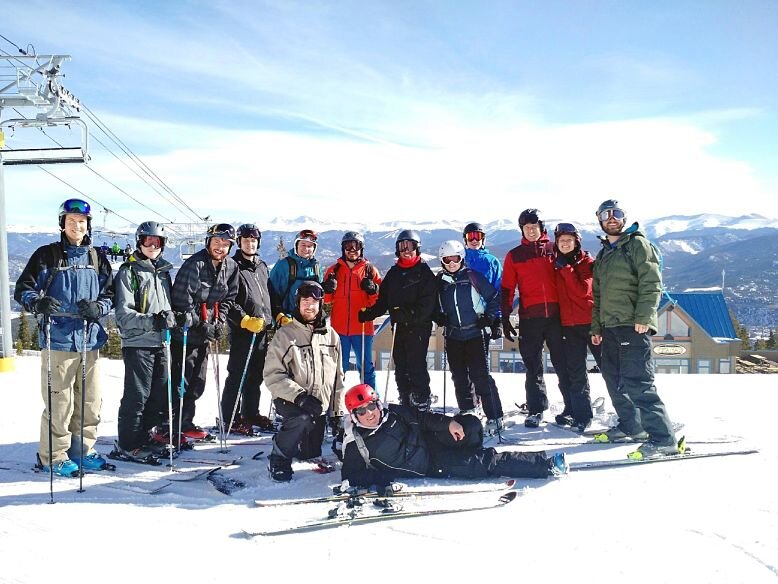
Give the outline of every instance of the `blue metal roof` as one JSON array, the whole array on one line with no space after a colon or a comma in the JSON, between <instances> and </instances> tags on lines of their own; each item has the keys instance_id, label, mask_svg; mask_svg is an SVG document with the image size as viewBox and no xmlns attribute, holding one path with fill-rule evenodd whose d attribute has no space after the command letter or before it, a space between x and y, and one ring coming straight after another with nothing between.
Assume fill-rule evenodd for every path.
<instances>
[{"instance_id":1,"label":"blue metal roof","mask_svg":"<svg viewBox=\"0 0 778 584\"><path fill-rule=\"evenodd\" d=\"M737 337L722 291L715 292L676 292L670 293L671 298L712 337L736 339ZM660 303L660 311L669 302L664 294Z\"/></svg>"}]
</instances>

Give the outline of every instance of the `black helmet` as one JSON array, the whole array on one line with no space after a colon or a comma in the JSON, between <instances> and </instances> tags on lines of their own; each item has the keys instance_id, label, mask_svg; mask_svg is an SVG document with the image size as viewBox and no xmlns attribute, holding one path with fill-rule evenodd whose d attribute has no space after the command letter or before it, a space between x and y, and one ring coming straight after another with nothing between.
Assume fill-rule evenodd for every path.
<instances>
[{"instance_id":1,"label":"black helmet","mask_svg":"<svg viewBox=\"0 0 778 584\"><path fill-rule=\"evenodd\" d=\"M252 224L242 224L237 230L236 235L237 239L242 237L253 238L257 239L259 244L261 237L261 232L256 225Z\"/></svg>"},{"instance_id":2,"label":"black helmet","mask_svg":"<svg viewBox=\"0 0 778 584\"><path fill-rule=\"evenodd\" d=\"M154 221L146 221L141 223L136 230L135 239L136 247L140 248L141 238L145 236L158 236L161 240L161 249L164 249L167 237L165 231L164 225Z\"/></svg>"},{"instance_id":3,"label":"black helmet","mask_svg":"<svg viewBox=\"0 0 778 584\"><path fill-rule=\"evenodd\" d=\"M543 220L541 218L541 212L537 209L531 208L525 210L520 214L518 222L520 228L523 233L523 227L527 224L537 224L540 226L541 232L545 232L545 228Z\"/></svg>"},{"instance_id":4,"label":"black helmet","mask_svg":"<svg viewBox=\"0 0 778 584\"><path fill-rule=\"evenodd\" d=\"M207 231L205 241L206 248L208 247L209 243L212 238L221 238L229 241L231 245L230 250L235 241L235 231L232 225L224 223L220 223L211 226Z\"/></svg>"},{"instance_id":5,"label":"black helmet","mask_svg":"<svg viewBox=\"0 0 778 584\"><path fill-rule=\"evenodd\" d=\"M463 231L463 239L467 245L468 239L468 235L472 233L480 233L480 240L484 246L485 244L486 234L484 228L480 223L476 222L471 222L466 225ZM471 239L478 239L478 236L472 236Z\"/></svg>"},{"instance_id":6,"label":"black helmet","mask_svg":"<svg viewBox=\"0 0 778 584\"><path fill-rule=\"evenodd\" d=\"M414 230L405 229L407 230L401 230L396 239L395 245L396 249L395 255L399 258L399 243L402 241L411 241L415 242L415 246L416 254L420 256L421 239L419 233Z\"/></svg>"},{"instance_id":7,"label":"black helmet","mask_svg":"<svg viewBox=\"0 0 778 584\"><path fill-rule=\"evenodd\" d=\"M576 241L576 247L580 249L581 243L581 237L579 232L573 223L564 222L562 223L558 223L554 229L555 243L557 242L560 236L565 235L571 235L575 237Z\"/></svg>"},{"instance_id":8,"label":"black helmet","mask_svg":"<svg viewBox=\"0 0 778 584\"><path fill-rule=\"evenodd\" d=\"M364 243L365 243L364 236L360 232L354 231L346 231L341 240L341 248L344 259L345 259L345 245L349 242L357 242L359 245L359 256L362 257L363 255Z\"/></svg>"},{"instance_id":9,"label":"black helmet","mask_svg":"<svg viewBox=\"0 0 778 584\"><path fill-rule=\"evenodd\" d=\"M299 308L299 303L302 298L314 298L317 300L322 300L324 295L324 290L320 283L314 280L307 280L302 282L295 292L295 303Z\"/></svg>"},{"instance_id":10,"label":"black helmet","mask_svg":"<svg viewBox=\"0 0 778 584\"><path fill-rule=\"evenodd\" d=\"M617 200L609 199L601 203L597 210L596 215L600 223L608 219L611 214L616 218L626 221L626 213L620 206ZM603 213L605 215L604 220L602 217Z\"/></svg>"}]
</instances>

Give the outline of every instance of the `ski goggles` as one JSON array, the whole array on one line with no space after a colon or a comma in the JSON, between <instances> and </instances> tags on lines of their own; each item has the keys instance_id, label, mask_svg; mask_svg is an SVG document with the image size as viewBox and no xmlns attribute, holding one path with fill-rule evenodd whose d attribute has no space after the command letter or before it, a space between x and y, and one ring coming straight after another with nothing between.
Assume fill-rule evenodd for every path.
<instances>
[{"instance_id":1,"label":"ski goggles","mask_svg":"<svg viewBox=\"0 0 778 584\"><path fill-rule=\"evenodd\" d=\"M261 238L261 233L259 229L253 224L244 224L239 227L237 231L237 237L248 238L254 238L258 240Z\"/></svg>"},{"instance_id":2,"label":"ski goggles","mask_svg":"<svg viewBox=\"0 0 778 584\"><path fill-rule=\"evenodd\" d=\"M566 234L571 235L577 235L577 230L573 224L569 223L559 223L555 228L555 236Z\"/></svg>"},{"instance_id":3,"label":"ski goggles","mask_svg":"<svg viewBox=\"0 0 778 584\"><path fill-rule=\"evenodd\" d=\"M140 237L139 242L141 246L150 247L162 248L163 246L162 238L158 236L150 235L145 235Z\"/></svg>"},{"instance_id":4,"label":"ski goggles","mask_svg":"<svg viewBox=\"0 0 778 584\"><path fill-rule=\"evenodd\" d=\"M398 251L402 252L417 251L418 245L415 241L411 240L403 240L397 243L397 247Z\"/></svg>"},{"instance_id":5,"label":"ski goggles","mask_svg":"<svg viewBox=\"0 0 778 584\"><path fill-rule=\"evenodd\" d=\"M484 233L477 231L473 231L475 232L468 232L466 235L466 240L469 241L482 241L486 238L485 237Z\"/></svg>"},{"instance_id":6,"label":"ski goggles","mask_svg":"<svg viewBox=\"0 0 778 584\"><path fill-rule=\"evenodd\" d=\"M235 237L235 231L232 225L224 223L220 223L209 228L207 232L208 239L213 237L234 241Z\"/></svg>"},{"instance_id":7,"label":"ski goggles","mask_svg":"<svg viewBox=\"0 0 778 584\"><path fill-rule=\"evenodd\" d=\"M312 285L308 284L302 284L298 290L298 295L302 298L312 298L317 300L321 300L324 295L323 289L319 286Z\"/></svg>"},{"instance_id":8,"label":"ski goggles","mask_svg":"<svg viewBox=\"0 0 778 584\"><path fill-rule=\"evenodd\" d=\"M607 221L611 217L620 220L624 219L625 214L622 210L617 208L607 209L602 211L598 214L598 218L600 222Z\"/></svg>"},{"instance_id":9,"label":"ski goggles","mask_svg":"<svg viewBox=\"0 0 778 584\"><path fill-rule=\"evenodd\" d=\"M363 247L361 243L355 240L351 240L344 243L342 248L346 251L360 251Z\"/></svg>"},{"instance_id":10,"label":"ski goggles","mask_svg":"<svg viewBox=\"0 0 778 584\"><path fill-rule=\"evenodd\" d=\"M61 209L63 213L67 214L71 213L75 213L87 215L91 215L91 208L88 202L78 199L68 199L62 204Z\"/></svg>"},{"instance_id":11,"label":"ski goggles","mask_svg":"<svg viewBox=\"0 0 778 584\"><path fill-rule=\"evenodd\" d=\"M352 412L353 413L360 416L367 414L369 412L375 411L379 406L378 402L374 400L363 406L358 407L353 409Z\"/></svg>"},{"instance_id":12,"label":"ski goggles","mask_svg":"<svg viewBox=\"0 0 778 584\"><path fill-rule=\"evenodd\" d=\"M456 264L462 262L462 258L459 256L446 256L442 258L441 257L441 262L446 265Z\"/></svg>"},{"instance_id":13,"label":"ski goggles","mask_svg":"<svg viewBox=\"0 0 778 584\"><path fill-rule=\"evenodd\" d=\"M309 229L301 230L297 236L297 240L305 240L313 242L317 242L318 236L317 232Z\"/></svg>"}]
</instances>

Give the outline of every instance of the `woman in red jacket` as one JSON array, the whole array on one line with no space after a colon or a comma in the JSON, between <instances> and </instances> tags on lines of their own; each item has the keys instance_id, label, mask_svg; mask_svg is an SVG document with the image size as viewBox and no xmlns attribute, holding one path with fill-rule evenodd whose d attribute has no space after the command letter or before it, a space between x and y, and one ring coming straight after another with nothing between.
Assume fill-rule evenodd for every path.
<instances>
[{"instance_id":1,"label":"woman in red jacket","mask_svg":"<svg viewBox=\"0 0 778 584\"><path fill-rule=\"evenodd\" d=\"M592 257L581 248L581 237L575 226L570 223L560 223L555 227L554 265L562 331L562 341L569 380L569 405L560 415L556 416L556 422L561 425L575 427L582 433L591 422L592 411L588 378L586 365L592 315L593 298L592 293Z\"/></svg>"}]
</instances>

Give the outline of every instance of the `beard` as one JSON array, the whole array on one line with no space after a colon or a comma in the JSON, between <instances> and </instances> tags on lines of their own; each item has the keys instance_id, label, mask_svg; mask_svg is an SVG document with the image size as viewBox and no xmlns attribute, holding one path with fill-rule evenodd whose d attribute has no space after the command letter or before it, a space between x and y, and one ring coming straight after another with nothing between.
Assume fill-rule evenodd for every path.
<instances>
[{"instance_id":1,"label":"beard","mask_svg":"<svg viewBox=\"0 0 778 584\"><path fill-rule=\"evenodd\" d=\"M607 234L605 235L613 236L621 234L624 226L624 224L620 222L617 226L613 227L609 227L605 224L601 224L603 231Z\"/></svg>"}]
</instances>

